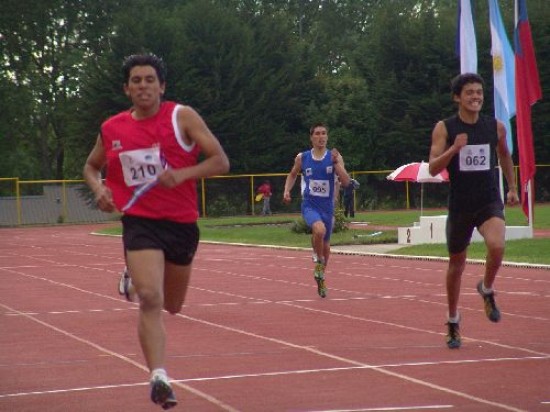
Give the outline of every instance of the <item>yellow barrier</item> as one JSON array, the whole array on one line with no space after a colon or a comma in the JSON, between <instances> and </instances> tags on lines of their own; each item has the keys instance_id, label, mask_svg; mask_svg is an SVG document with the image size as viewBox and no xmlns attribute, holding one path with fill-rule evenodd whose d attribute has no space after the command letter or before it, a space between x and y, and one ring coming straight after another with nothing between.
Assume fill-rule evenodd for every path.
<instances>
[{"instance_id":1,"label":"yellow barrier","mask_svg":"<svg viewBox=\"0 0 550 412\"><path fill-rule=\"evenodd\" d=\"M32 224L86 223L118 220L119 215L101 212L95 207L92 195L83 180L22 180L16 177L0 177L0 227ZM274 213L297 213L300 209L299 181L293 190L293 200L289 206L282 202L284 184L288 173L263 173L216 176L202 179L198 181L199 210L202 217L215 216L256 215L259 211L262 204L254 202L257 188L264 180L270 180L273 190L271 205ZM351 171L351 176L360 182L360 187L356 190L355 209L359 211L372 210L419 209L420 185L412 183L387 181L386 176L394 170L381 170L379 171ZM448 188L447 184L430 184L425 186L424 205L428 207L445 207ZM534 184L537 191L535 198L548 202L548 189L543 185ZM549 165L537 165L537 178L543 181L548 181ZM519 180L519 168L515 166L516 180Z\"/></svg>"}]
</instances>

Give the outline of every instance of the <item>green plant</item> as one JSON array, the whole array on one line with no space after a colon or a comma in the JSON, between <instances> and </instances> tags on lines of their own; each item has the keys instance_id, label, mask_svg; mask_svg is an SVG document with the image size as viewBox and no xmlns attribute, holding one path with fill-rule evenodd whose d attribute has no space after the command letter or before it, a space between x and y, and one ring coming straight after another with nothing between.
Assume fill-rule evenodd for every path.
<instances>
[{"instance_id":1,"label":"green plant","mask_svg":"<svg viewBox=\"0 0 550 412\"><path fill-rule=\"evenodd\" d=\"M228 216L232 216L244 214L246 211L246 207L242 205L242 202L238 204L233 202L224 195L222 195L207 205L207 211L208 215L213 217Z\"/></svg>"},{"instance_id":2,"label":"green plant","mask_svg":"<svg viewBox=\"0 0 550 412\"><path fill-rule=\"evenodd\" d=\"M348 230L347 221L344 215L344 212L342 208L336 208L334 214L334 218L335 218L333 226L333 233L337 233L342 232ZM297 220L293 221L291 225L291 231L295 233L300 233L311 234L312 232L310 227L306 223L302 216Z\"/></svg>"},{"instance_id":3,"label":"green plant","mask_svg":"<svg viewBox=\"0 0 550 412\"><path fill-rule=\"evenodd\" d=\"M342 208L339 207L335 209L335 221L333 227L333 233L337 233L346 231L348 230L347 221Z\"/></svg>"},{"instance_id":4,"label":"green plant","mask_svg":"<svg viewBox=\"0 0 550 412\"><path fill-rule=\"evenodd\" d=\"M291 231L295 233L302 234L310 234L312 233L311 229L306 223L304 219L300 216L297 220L293 221L291 225Z\"/></svg>"}]
</instances>

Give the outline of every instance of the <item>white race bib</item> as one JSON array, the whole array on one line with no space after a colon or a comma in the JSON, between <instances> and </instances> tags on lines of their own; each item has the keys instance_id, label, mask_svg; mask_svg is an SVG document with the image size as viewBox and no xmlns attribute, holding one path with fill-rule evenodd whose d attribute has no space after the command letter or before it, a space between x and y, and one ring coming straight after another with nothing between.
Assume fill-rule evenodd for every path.
<instances>
[{"instance_id":1,"label":"white race bib","mask_svg":"<svg viewBox=\"0 0 550 412\"><path fill-rule=\"evenodd\" d=\"M311 196L324 197L329 197L330 195L330 188L329 181L327 180L313 180L313 179L309 181L309 193Z\"/></svg>"},{"instance_id":2,"label":"white race bib","mask_svg":"<svg viewBox=\"0 0 550 412\"><path fill-rule=\"evenodd\" d=\"M462 148L459 153L459 171L485 171L490 169L490 144L481 144L479 145L467 145Z\"/></svg>"},{"instance_id":3,"label":"white race bib","mask_svg":"<svg viewBox=\"0 0 550 412\"><path fill-rule=\"evenodd\" d=\"M119 153L119 158L121 162L124 179L127 186L131 187L144 184L154 181L164 170L161 159L159 147L152 147L152 148L133 150Z\"/></svg>"}]
</instances>

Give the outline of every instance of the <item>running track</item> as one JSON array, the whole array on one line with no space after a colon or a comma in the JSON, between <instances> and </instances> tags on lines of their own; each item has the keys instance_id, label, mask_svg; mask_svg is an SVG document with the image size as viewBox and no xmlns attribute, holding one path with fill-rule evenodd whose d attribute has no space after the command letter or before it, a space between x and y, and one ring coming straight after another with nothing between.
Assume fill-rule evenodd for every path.
<instances>
[{"instance_id":1,"label":"running track","mask_svg":"<svg viewBox=\"0 0 550 412\"><path fill-rule=\"evenodd\" d=\"M485 317L475 286L484 266L469 264L464 275L461 301L463 348L449 351L444 344L446 305L443 285L445 262L420 259L400 259L377 256L333 255L327 274L328 298L318 298L312 275L312 263L309 251L201 244L186 304L181 314L166 317L168 366L180 404L173 411L550 411L550 271L545 268L503 267L497 281L498 297L504 320L492 325ZM160 411L148 398L148 379L136 334L137 305L120 299L115 288L123 263L120 238L90 235L104 224L6 229L0 229L0 412L49 411Z\"/></svg>"}]
</instances>

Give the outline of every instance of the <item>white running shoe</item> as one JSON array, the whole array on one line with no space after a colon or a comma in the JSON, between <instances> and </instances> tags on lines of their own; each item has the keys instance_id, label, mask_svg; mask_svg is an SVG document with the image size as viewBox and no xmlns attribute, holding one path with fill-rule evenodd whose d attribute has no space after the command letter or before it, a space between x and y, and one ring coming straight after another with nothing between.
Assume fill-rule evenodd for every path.
<instances>
[{"instance_id":1,"label":"white running shoe","mask_svg":"<svg viewBox=\"0 0 550 412\"><path fill-rule=\"evenodd\" d=\"M121 296L125 296L126 300L130 302L134 302L135 293L132 293L132 282L127 267L125 267L121 275L118 286L118 292Z\"/></svg>"}]
</instances>

